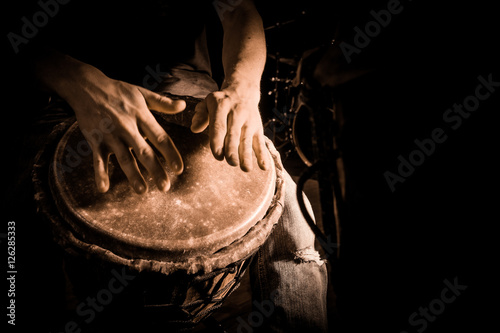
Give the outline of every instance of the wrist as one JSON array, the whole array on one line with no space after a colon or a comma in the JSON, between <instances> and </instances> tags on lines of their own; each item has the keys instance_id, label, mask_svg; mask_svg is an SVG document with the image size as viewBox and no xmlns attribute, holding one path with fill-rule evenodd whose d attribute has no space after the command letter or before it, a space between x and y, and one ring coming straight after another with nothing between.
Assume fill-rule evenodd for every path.
<instances>
[{"instance_id":1,"label":"wrist","mask_svg":"<svg viewBox=\"0 0 500 333\"><path fill-rule=\"evenodd\" d=\"M224 80L220 90L232 92L236 94L240 99L249 100L255 100L258 102L260 99L260 82L254 82L243 80Z\"/></svg>"},{"instance_id":2,"label":"wrist","mask_svg":"<svg viewBox=\"0 0 500 333\"><path fill-rule=\"evenodd\" d=\"M105 75L94 67L79 61L69 56L54 52L38 62L36 66L36 73L38 80L44 89L57 94L61 97L66 100L73 95L76 89L79 89L80 86L98 75Z\"/></svg>"}]
</instances>

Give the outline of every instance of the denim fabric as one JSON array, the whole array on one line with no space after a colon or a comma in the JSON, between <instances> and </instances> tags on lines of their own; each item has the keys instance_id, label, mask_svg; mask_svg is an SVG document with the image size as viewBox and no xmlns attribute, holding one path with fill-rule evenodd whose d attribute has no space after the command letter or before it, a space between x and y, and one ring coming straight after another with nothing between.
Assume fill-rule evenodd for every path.
<instances>
[{"instance_id":1,"label":"denim fabric","mask_svg":"<svg viewBox=\"0 0 500 333\"><path fill-rule=\"evenodd\" d=\"M314 249L315 237L300 210L296 197L296 186L289 174L285 172L286 191L284 211L275 229L270 237L259 251L252 264L251 271L253 302L253 316L248 317L247 322L252 329L268 332L327 332L327 300L326 296L328 282L326 264L319 260L319 253ZM306 203L312 216L312 210L306 198ZM262 313L262 321L258 313ZM242 322L241 327L246 326Z\"/></svg>"},{"instance_id":2,"label":"denim fabric","mask_svg":"<svg viewBox=\"0 0 500 333\"><path fill-rule=\"evenodd\" d=\"M167 92L174 95L183 96L190 96L196 98L205 98L209 93L218 89L217 84L208 73L195 71L195 69L188 65L180 65L177 67L172 68L158 76L157 75L158 84L154 90L160 92Z\"/></svg>"}]
</instances>

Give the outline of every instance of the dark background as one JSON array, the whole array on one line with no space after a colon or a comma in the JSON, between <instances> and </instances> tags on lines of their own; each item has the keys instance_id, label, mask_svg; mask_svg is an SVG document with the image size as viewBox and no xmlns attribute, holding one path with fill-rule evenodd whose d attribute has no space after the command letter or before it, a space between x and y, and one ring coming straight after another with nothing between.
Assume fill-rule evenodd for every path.
<instances>
[{"instance_id":1,"label":"dark background","mask_svg":"<svg viewBox=\"0 0 500 333\"><path fill-rule=\"evenodd\" d=\"M331 320L335 329L348 332L376 331L391 332L417 332L417 328L427 332L485 331L494 325L497 298L494 286L496 254L495 244L496 194L498 162L494 152L498 138L498 125L495 115L498 110L498 92L480 104L479 109L454 130L442 120L445 111L474 93L480 75L485 77L491 73L494 80L500 80L498 48L495 38L499 28L493 8L483 2L441 3L420 1L400 2L403 9L358 55L353 55L352 68L374 69L370 73L336 88L333 93L342 109L345 122L339 138L346 163L348 220L342 224L342 244L340 260L332 272L337 298L338 320ZM291 9L287 17L282 9L274 12L284 23L294 16L298 21L267 32L269 50L293 58L295 48L303 50L326 43L333 38L353 44L355 25L363 30L366 23L373 20L369 12L388 8L386 1L367 2L345 1L326 6L312 1ZM434 153L392 192L383 177L385 171L397 172L399 154L407 157L416 147L413 140L430 138L431 131L439 127L445 131L448 140L437 145ZM410 326L409 316L440 296L446 279L452 282L455 278L468 288L424 329L422 325ZM271 18L267 24L274 25Z\"/></svg>"},{"instance_id":2,"label":"dark background","mask_svg":"<svg viewBox=\"0 0 500 333\"><path fill-rule=\"evenodd\" d=\"M498 42L499 25L493 2L460 2L402 1L403 11L353 59L352 67L374 69L371 73L336 88L335 92L346 119L341 141L349 176L347 181L349 218L342 226L342 256L332 275L337 297L333 307L339 312L331 322L333 331L352 332L372 331L395 332L417 332L408 322L409 316L440 296L446 279L467 285L467 289L428 326L425 332L485 331L495 325L498 299L496 287L497 245L497 196L498 91L489 98L456 130L449 129L442 119L444 111L474 92L479 74L486 78L491 73L494 81L500 81ZM28 326L35 324L39 331L47 331L64 313L61 302L63 295L59 250L51 243L48 228L36 217L30 182L30 164L38 148L24 145L25 135L36 135L37 128L30 127L29 119L44 101L44 96L37 94L27 74L28 70L11 65L19 62L20 55L13 55L8 42L4 37L5 55L2 65L5 70L3 121L3 152L4 169L2 223L16 220L18 273L17 278L17 323ZM277 22L291 22L278 28L266 30L268 53L299 59L304 51L328 43L334 38L352 43L355 25L362 28L371 18L369 12L387 8L387 1L281 1L267 2L261 1L257 3L267 29ZM391 192L382 175L387 170L395 172L400 154L406 157L415 147L413 140L428 138L435 127L444 128L448 138L406 181ZM20 17L33 13L32 6L4 10L6 31L18 30ZM270 59L262 81L264 92L274 87L270 80L275 73L275 62ZM272 102L263 94L263 121L271 115ZM281 75L294 77L293 66L281 66ZM63 5L58 15L64 19L65 9Z\"/></svg>"}]
</instances>

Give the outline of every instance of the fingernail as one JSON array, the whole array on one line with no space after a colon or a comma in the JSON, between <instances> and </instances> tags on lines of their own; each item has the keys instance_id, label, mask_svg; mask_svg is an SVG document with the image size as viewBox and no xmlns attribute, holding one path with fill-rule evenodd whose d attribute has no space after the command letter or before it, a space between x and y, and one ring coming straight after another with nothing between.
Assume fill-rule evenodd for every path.
<instances>
[{"instance_id":1,"label":"fingernail","mask_svg":"<svg viewBox=\"0 0 500 333\"><path fill-rule=\"evenodd\" d=\"M183 173L183 169L184 167L182 161L178 162L173 162L171 168L172 166L172 171L177 175L179 175Z\"/></svg>"},{"instance_id":2,"label":"fingernail","mask_svg":"<svg viewBox=\"0 0 500 333\"><path fill-rule=\"evenodd\" d=\"M184 110L186 106L186 104L184 100L177 100L174 102L174 106L176 110Z\"/></svg>"},{"instance_id":3,"label":"fingernail","mask_svg":"<svg viewBox=\"0 0 500 333\"><path fill-rule=\"evenodd\" d=\"M161 180L158 187L160 191L165 192L169 190L170 184L169 182L165 180Z\"/></svg>"},{"instance_id":4,"label":"fingernail","mask_svg":"<svg viewBox=\"0 0 500 333\"><path fill-rule=\"evenodd\" d=\"M224 156L223 155L222 149L220 148L219 148L215 150L215 155L216 159L221 160L222 160Z\"/></svg>"},{"instance_id":5,"label":"fingernail","mask_svg":"<svg viewBox=\"0 0 500 333\"><path fill-rule=\"evenodd\" d=\"M252 170L252 166L250 165L248 165L244 163L244 164L241 165L241 169L245 172L250 172Z\"/></svg>"},{"instance_id":6,"label":"fingernail","mask_svg":"<svg viewBox=\"0 0 500 333\"><path fill-rule=\"evenodd\" d=\"M102 193L106 192L108 188L107 187L107 183L103 180L101 180L98 185L98 191Z\"/></svg>"},{"instance_id":7,"label":"fingernail","mask_svg":"<svg viewBox=\"0 0 500 333\"><path fill-rule=\"evenodd\" d=\"M229 157L228 162L231 166L237 166L239 163L238 158L233 154L232 153Z\"/></svg>"},{"instance_id":8,"label":"fingernail","mask_svg":"<svg viewBox=\"0 0 500 333\"><path fill-rule=\"evenodd\" d=\"M146 190L146 187L141 183L140 182L136 182L134 187L135 191L139 194L143 194Z\"/></svg>"}]
</instances>

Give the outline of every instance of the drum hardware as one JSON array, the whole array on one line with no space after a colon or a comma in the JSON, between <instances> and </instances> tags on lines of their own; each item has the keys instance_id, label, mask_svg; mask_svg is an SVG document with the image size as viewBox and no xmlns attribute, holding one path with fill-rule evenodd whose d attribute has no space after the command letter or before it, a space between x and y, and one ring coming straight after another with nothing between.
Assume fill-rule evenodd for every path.
<instances>
[{"instance_id":1,"label":"drum hardware","mask_svg":"<svg viewBox=\"0 0 500 333\"><path fill-rule=\"evenodd\" d=\"M280 42L285 35L287 29L300 23L307 14L305 10L294 11L291 17L285 18L265 28L267 36L276 34L276 43L272 44L276 47L276 52L272 52L268 53L269 62L274 65L275 71L268 80L273 84L273 88L267 92L267 95L273 98L272 115L270 119L264 122L264 129L266 136L268 136L283 156L284 160L295 150L292 138L292 126L294 114L292 109L294 92L290 91L293 79L298 63L299 57L282 56L280 50L288 45L280 45Z\"/></svg>"},{"instance_id":2,"label":"drum hardware","mask_svg":"<svg viewBox=\"0 0 500 333\"><path fill-rule=\"evenodd\" d=\"M282 83L284 84L283 88L282 88L285 93L289 93L290 88L293 81L293 79L280 77L280 65L282 62L281 57L279 52L275 52L277 53L268 55L270 58L275 60L275 76L269 78L270 82L274 82L274 89L268 92L268 95L274 95L274 107L277 111L279 108L279 104L280 88L279 84ZM295 72L293 68L288 74L290 76L294 76ZM296 68L296 65L293 67Z\"/></svg>"},{"instance_id":3,"label":"drum hardware","mask_svg":"<svg viewBox=\"0 0 500 333\"><path fill-rule=\"evenodd\" d=\"M299 17L297 18L295 18L284 21L278 21L274 23L275 24L264 28L265 31L277 29L279 29L289 24L294 23L301 18ZM306 15L306 11L302 10L300 13L301 16L305 16Z\"/></svg>"},{"instance_id":4,"label":"drum hardware","mask_svg":"<svg viewBox=\"0 0 500 333\"><path fill-rule=\"evenodd\" d=\"M272 82L277 82L282 83L289 84L294 80L290 79L286 79L274 77L271 77L270 80ZM275 93L275 90L271 90L273 91L269 91L268 94L271 95L273 93Z\"/></svg>"},{"instance_id":5,"label":"drum hardware","mask_svg":"<svg viewBox=\"0 0 500 333\"><path fill-rule=\"evenodd\" d=\"M268 58L275 60L275 71L274 76L270 77L269 81L274 83L274 88L266 93L273 98L272 118L264 123L265 134L272 140L278 150L284 155L285 160L294 149L292 142L292 126L294 115L292 108L294 101L294 94L292 85L293 79L289 77L295 76L295 67L298 62L292 58L281 58L279 51L274 54L269 54ZM281 77L280 67L283 63L293 67L288 69L288 77Z\"/></svg>"},{"instance_id":6,"label":"drum hardware","mask_svg":"<svg viewBox=\"0 0 500 333\"><path fill-rule=\"evenodd\" d=\"M298 65L299 60L298 60L294 58L287 58L281 57L279 56L279 52L275 53L277 54L268 54L268 57L272 59L276 60L276 62L290 66L294 68L296 68Z\"/></svg>"},{"instance_id":7,"label":"drum hardware","mask_svg":"<svg viewBox=\"0 0 500 333\"><path fill-rule=\"evenodd\" d=\"M294 115L285 105L281 112L277 109L273 108L272 112L273 112L274 117L270 119L264 123L264 134L272 140L277 149L281 150L284 155L285 160L294 149L290 146L292 142L292 136L293 132L292 127Z\"/></svg>"}]
</instances>

